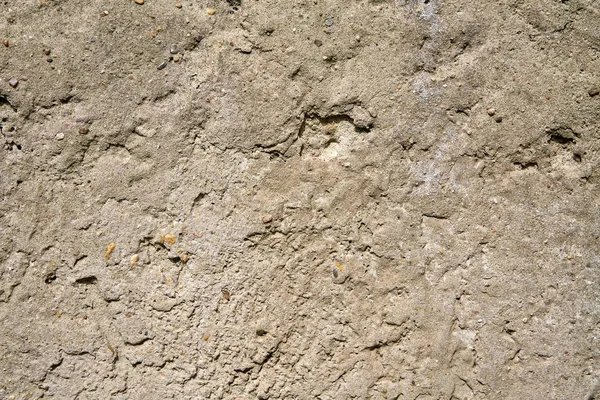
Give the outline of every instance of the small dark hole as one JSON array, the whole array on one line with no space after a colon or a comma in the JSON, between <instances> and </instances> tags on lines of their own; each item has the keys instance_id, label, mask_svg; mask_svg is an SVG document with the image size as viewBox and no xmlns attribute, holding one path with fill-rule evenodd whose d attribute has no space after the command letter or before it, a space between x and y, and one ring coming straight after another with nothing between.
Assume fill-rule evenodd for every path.
<instances>
[{"instance_id":1,"label":"small dark hole","mask_svg":"<svg viewBox=\"0 0 600 400\"><path fill-rule=\"evenodd\" d=\"M581 155L577 153L573 153L573 160L579 163L583 160L582 159Z\"/></svg>"},{"instance_id":2,"label":"small dark hole","mask_svg":"<svg viewBox=\"0 0 600 400\"><path fill-rule=\"evenodd\" d=\"M573 138L567 137L560 134L552 134L549 139L549 141L563 145L575 143L575 139Z\"/></svg>"},{"instance_id":3,"label":"small dark hole","mask_svg":"<svg viewBox=\"0 0 600 400\"><path fill-rule=\"evenodd\" d=\"M22 150L22 146L18 144L16 145L18 146L16 146L18 150Z\"/></svg>"},{"instance_id":4,"label":"small dark hole","mask_svg":"<svg viewBox=\"0 0 600 400\"><path fill-rule=\"evenodd\" d=\"M256 335L259 336L263 336L267 334L267 331L261 328L260 328L256 330Z\"/></svg>"},{"instance_id":5,"label":"small dark hole","mask_svg":"<svg viewBox=\"0 0 600 400\"><path fill-rule=\"evenodd\" d=\"M75 282L79 284L96 284L97 282L97 278L94 276L87 276L89 277L85 277L77 279Z\"/></svg>"},{"instance_id":6,"label":"small dark hole","mask_svg":"<svg viewBox=\"0 0 600 400\"><path fill-rule=\"evenodd\" d=\"M51 271L46 274L44 281L46 284L50 284L52 282L57 279L55 271Z\"/></svg>"}]
</instances>

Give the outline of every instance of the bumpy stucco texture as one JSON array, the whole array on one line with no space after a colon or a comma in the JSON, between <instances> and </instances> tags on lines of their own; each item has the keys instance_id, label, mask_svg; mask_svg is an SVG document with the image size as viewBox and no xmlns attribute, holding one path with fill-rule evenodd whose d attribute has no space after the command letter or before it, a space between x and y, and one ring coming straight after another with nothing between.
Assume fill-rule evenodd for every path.
<instances>
[{"instance_id":1,"label":"bumpy stucco texture","mask_svg":"<svg viewBox=\"0 0 600 400\"><path fill-rule=\"evenodd\" d=\"M143 1L11 0L0 2L0 283L0 399L450 399L600 399L600 359L600 2L596 0L477 1L457 0L147 0Z\"/></svg>"}]
</instances>

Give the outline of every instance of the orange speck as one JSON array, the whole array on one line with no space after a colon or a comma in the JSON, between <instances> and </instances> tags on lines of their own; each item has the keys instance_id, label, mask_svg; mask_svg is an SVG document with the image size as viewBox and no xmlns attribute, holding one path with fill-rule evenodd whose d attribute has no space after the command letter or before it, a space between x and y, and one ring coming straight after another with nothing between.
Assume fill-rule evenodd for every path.
<instances>
[{"instance_id":1,"label":"orange speck","mask_svg":"<svg viewBox=\"0 0 600 400\"><path fill-rule=\"evenodd\" d=\"M116 246L116 244L114 243L109 243L107 246L106 253L105 251L105 256L104 256L106 260L108 260L110 259L111 255L114 250Z\"/></svg>"},{"instance_id":2,"label":"orange speck","mask_svg":"<svg viewBox=\"0 0 600 400\"><path fill-rule=\"evenodd\" d=\"M176 242L176 238L174 235L168 234L164 236L164 240L167 244L171 246L175 244Z\"/></svg>"}]
</instances>

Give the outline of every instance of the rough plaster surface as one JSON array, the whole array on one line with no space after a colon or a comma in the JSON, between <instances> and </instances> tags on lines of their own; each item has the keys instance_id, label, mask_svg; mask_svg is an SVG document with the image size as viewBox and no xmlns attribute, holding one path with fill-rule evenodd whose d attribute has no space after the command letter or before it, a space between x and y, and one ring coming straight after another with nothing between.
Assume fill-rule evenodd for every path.
<instances>
[{"instance_id":1,"label":"rough plaster surface","mask_svg":"<svg viewBox=\"0 0 600 400\"><path fill-rule=\"evenodd\" d=\"M147 0L142 6L128 0L1 0L0 55L0 398L5 399L596 399L600 398L600 154L600 94L600 2L596 0L342 0L172 0Z\"/></svg>"}]
</instances>

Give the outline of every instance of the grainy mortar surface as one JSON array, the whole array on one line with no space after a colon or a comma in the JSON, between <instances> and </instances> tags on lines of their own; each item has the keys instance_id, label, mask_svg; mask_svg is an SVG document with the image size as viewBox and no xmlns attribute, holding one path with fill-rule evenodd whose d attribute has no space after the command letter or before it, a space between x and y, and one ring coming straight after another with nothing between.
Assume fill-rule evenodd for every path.
<instances>
[{"instance_id":1,"label":"grainy mortar surface","mask_svg":"<svg viewBox=\"0 0 600 400\"><path fill-rule=\"evenodd\" d=\"M0 195L0 399L588 399L600 399L600 94L600 1L596 0L196 0L147 0L141 6L132 0L0 0Z\"/></svg>"}]
</instances>

